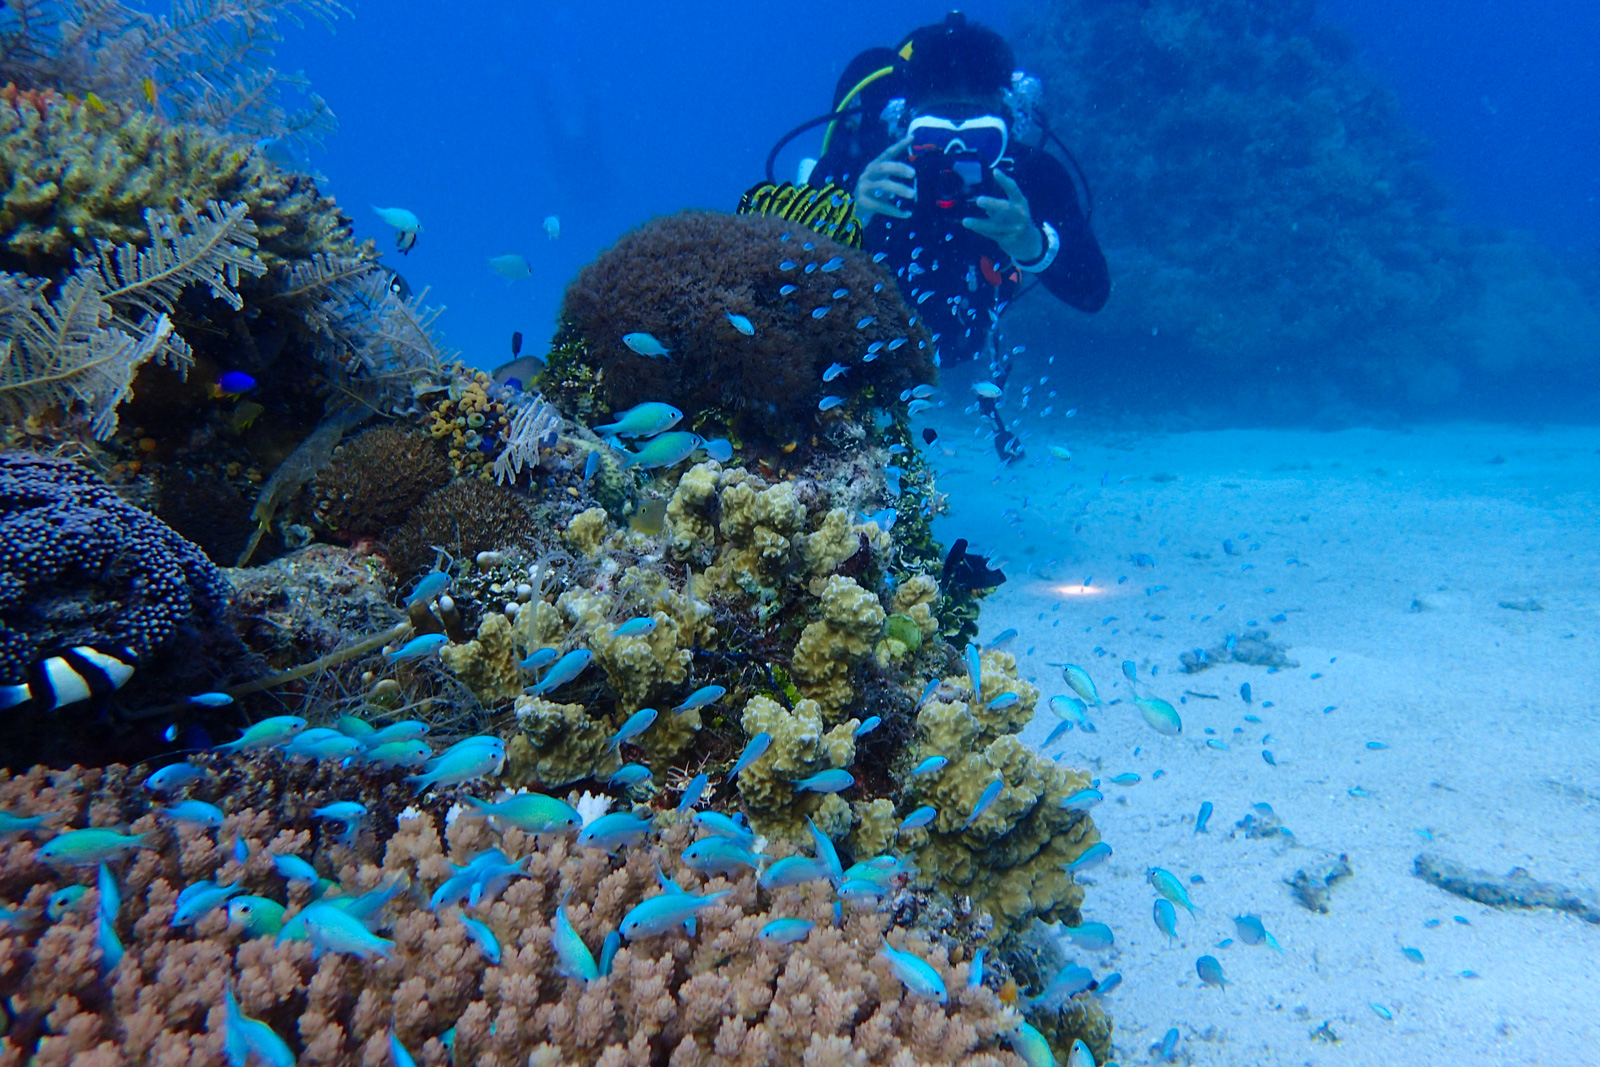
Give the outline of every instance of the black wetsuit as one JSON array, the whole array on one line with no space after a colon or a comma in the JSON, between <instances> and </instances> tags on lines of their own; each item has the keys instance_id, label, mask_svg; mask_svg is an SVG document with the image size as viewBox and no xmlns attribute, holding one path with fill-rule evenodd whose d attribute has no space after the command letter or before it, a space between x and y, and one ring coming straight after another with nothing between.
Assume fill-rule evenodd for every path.
<instances>
[{"instance_id":1,"label":"black wetsuit","mask_svg":"<svg viewBox=\"0 0 1600 1067\"><path fill-rule=\"evenodd\" d=\"M887 253L887 263L895 269L902 297L920 314L934 338L941 365L979 359L989 364L993 381L1002 386L1009 371L1009 352L997 351L998 318L1017 291L1023 276L993 241L961 226L959 214L930 211L925 204L903 203L913 216L903 220L877 213L865 229L863 244L868 251ZM1060 248L1050 267L1036 274L1042 284L1061 300L1085 312L1099 311L1109 297L1110 283L1106 260L1079 206L1076 189L1065 167L1054 157L1041 150L1015 144L999 166L1015 180L1027 200L1034 223L1048 222L1059 236ZM819 186L830 181L844 189L854 189L862 168L874 158L830 151L814 167L809 183ZM985 398L979 404L997 428L996 449L1004 459L1020 455L992 400Z\"/></svg>"}]
</instances>

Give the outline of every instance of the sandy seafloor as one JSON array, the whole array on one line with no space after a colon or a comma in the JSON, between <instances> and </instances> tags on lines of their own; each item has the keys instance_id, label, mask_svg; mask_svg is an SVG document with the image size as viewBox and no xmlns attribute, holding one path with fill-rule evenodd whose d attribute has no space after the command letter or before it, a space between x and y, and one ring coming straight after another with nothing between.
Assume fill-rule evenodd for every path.
<instances>
[{"instance_id":1,"label":"sandy seafloor","mask_svg":"<svg viewBox=\"0 0 1600 1067\"><path fill-rule=\"evenodd\" d=\"M1108 996L1120 1063L1148 1063L1169 1026L1181 1032L1175 1063L1260 1065L1600 1065L1600 927L1552 910L1499 910L1448 894L1413 875L1413 857L1426 850L1500 875L1519 865L1540 879L1600 890L1600 428L1434 425L1398 430L1101 433L1065 420L1031 437L1026 461L1002 470L966 417L945 411L933 457L953 509L937 530L1001 557L1010 580L983 604L982 639L1014 626L1021 670L1048 695L1068 692L1056 663L1089 668L1107 702L1129 697L1119 662L1134 660L1145 692L1174 702L1184 718L1181 736L1159 736L1126 701L1094 710L1097 733L1068 732L1049 751L1100 776L1107 799L1092 813L1114 857L1089 874L1085 918L1110 923L1117 941L1109 952L1069 952L1098 975L1119 970L1125 981ZM1297 669L1228 665L1186 675L1178 654L1258 627L1289 647ZM1332 888L1327 915L1296 904L1282 879L1330 854L1347 853L1354 874ZM1180 915L1173 946L1155 928L1147 869L1156 865L1188 881L1199 916ZM1247 839L1233 827L1258 802L1270 803L1295 839ZM1284 951L1234 942L1232 915L1257 913ZM1205 952L1221 960L1229 986L1203 987L1194 963ZM1057 721L1042 702L1024 737L1038 745ZM1216 806L1207 834L1195 834L1195 814L1205 799ZM1128 787L1105 780L1130 770L1143 779ZM1050 443L1072 449L1070 464L1048 454ZM1226 740L1229 752L1205 747L1208 735ZM1311 1037L1326 1022L1337 1043ZM1542 611L1500 607L1532 599Z\"/></svg>"}]
</instances>

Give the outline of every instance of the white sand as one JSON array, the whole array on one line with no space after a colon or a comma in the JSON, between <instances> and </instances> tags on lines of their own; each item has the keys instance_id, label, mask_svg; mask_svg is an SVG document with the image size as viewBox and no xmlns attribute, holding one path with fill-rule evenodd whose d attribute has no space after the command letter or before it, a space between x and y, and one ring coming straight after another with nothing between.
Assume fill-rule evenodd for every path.
<instances>
[{"instance_id":1,"label":"white sand","mask_svg":"<svg viewBox=\"0 0 1600 1067\"><path fill-rule=\"evenodd\" d=\"M1202 1064L1534 1064L1557 1067L1600 1064L1600 928L1563 913L1493 909L1443 892L1412 875L1412 858L1426 850L1500 875L1520 865L1537 878L1600 891L1600 429L1449 426L1331 433L1254 431L1032 437L1026 462L1005 470L952 419L942 438L959 455L935 458L954 511L937 529L1004 558L1010 581L984 604L982 637L1018 627L1012 651L1046 695L1068 692L1053 662L1085 665L1107 701L1130 696L1118 664L1137 662L1142 692L1174 702L1185 720L1180 737L1158 736L1128 702L1095 710L1098 733L1068 732L1050 750L1100 776L1107 799L1093 814L1115 856L1089 875L1085 918L1111 923L1118 943L1109 953L1071 953L1098 975L1120 970L1125 981L1108 996L1120 1063L1145 1063L1169 1026L1182 1034L1175 1062ZM1233 664L1185 675L1177 656L1254 625L1271 631L1300 667L1278 671ZM1179 915L1179 942L1171 948L1152 922L1148 867L1205 879L1190 888L1200 916ZM1298 906L1282 878L1343 851L1355 873L1331 890L1328 915ZM1294 834L1294 844L1231 833L1254 802L1269 802ZM1233 914L1258 913L1284 953L1234 942ZM1205 952L1221 960L1229 987L1202 987L1194 963ZM1026 736L1038 744L1057 721L1042 704ZM1202 800L1215 803L1208 834L1193 833ZM1052 442L1073 449L1071 466L1046 453ZM1129 770L1144 779L1126 788L1104 780ZM1098 593L1059 592L1088 578ZM1326 1020L1338 1043L1311 1039ZM1231 749L1206 748L1207 726ZM1543 611L1498 607L1531 598ZM1150 570L1129 562L1135 552L1155 558ZM1425 963L1407 961L1402 946L1421 949ZM1241 702L1241 682L1253 686L1254 707ZM1222 699L1180 699L1187 688Z\"/></svg>"}]
</instances>

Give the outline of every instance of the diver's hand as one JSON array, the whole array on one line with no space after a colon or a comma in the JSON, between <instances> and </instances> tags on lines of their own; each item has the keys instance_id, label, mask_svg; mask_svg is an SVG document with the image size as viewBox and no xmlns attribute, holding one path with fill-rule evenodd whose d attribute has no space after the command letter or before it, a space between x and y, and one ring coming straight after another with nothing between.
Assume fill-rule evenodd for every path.
<instances>
[{"instance_id":1,"label":"diver's hand","mask_svg":"<svg viewBox=\"0 0 1600 1067\"><path fill-rule=\"evenodd\" d=\"M994 241L1014 262L1029 263L1040 259L1046 248L1045 239L1040 227L1033 222L1028 202L1015 181L1002 171L993 170L994 179L1006 195L1006 199L984 196L977 197L974 201L976 206L986 212L987 218L965 217L962 221L963 226Z\"/></svg>"},{"instance_id":2,"label":"diver's hand","mask_svg":"<svg viewBox=\"0 0 1600 1067\"><path fill-rule=\"evenodd\" d=\"M914 187L895 179L915 180L915 170L911 165L896 159L909 148L912 139L909 135L886 149L865 167L855 187L854 211L864 225L875 214L880 213L901 219L910 217L909 211L893 203L894 196L914 201L916 194Z\"/></svg>"}]
</instances>

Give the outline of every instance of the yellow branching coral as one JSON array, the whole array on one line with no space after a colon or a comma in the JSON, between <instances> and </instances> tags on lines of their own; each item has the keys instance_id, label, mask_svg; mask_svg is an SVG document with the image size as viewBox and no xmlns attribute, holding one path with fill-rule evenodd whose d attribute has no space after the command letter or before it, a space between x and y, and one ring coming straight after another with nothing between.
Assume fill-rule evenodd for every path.
<instances>
[{"instance_id":1,"label":"yellow branching coral","mask_svg":"<svg viewBox=\"0 0 1600 1067\"><path fill-rule=\"evenodd\" d=\"M884 625L885 614L876 596L849 578L836 575L829 578L821 598L821 617L806 626L795 649L792 662L792 676L805 694L820 705L832 719L847 710L854 696L850 681L851 672L870 652Z\"/></svg>"},{"instance_id":2,"label":"yellow branching coral","mask_svg":"<svg viewBox=\"0 0 1600 1067\"><path fill-rule=\"evenodd\" d=\"M199 126L171 125L149 113L114 103L77 101L53 92L21 92L12 87L0 91L0 236L4 249L27 260L33 273L71 263L74 252L93 253L95 240L141 244L146 240L144 210L174 211L180 203L244 202L257 229L260 256L270 266L285 260L307 259L318 253L355 253L350 221L307 175L279 170L251 146Z\"/></svg>"}]
</instances>

